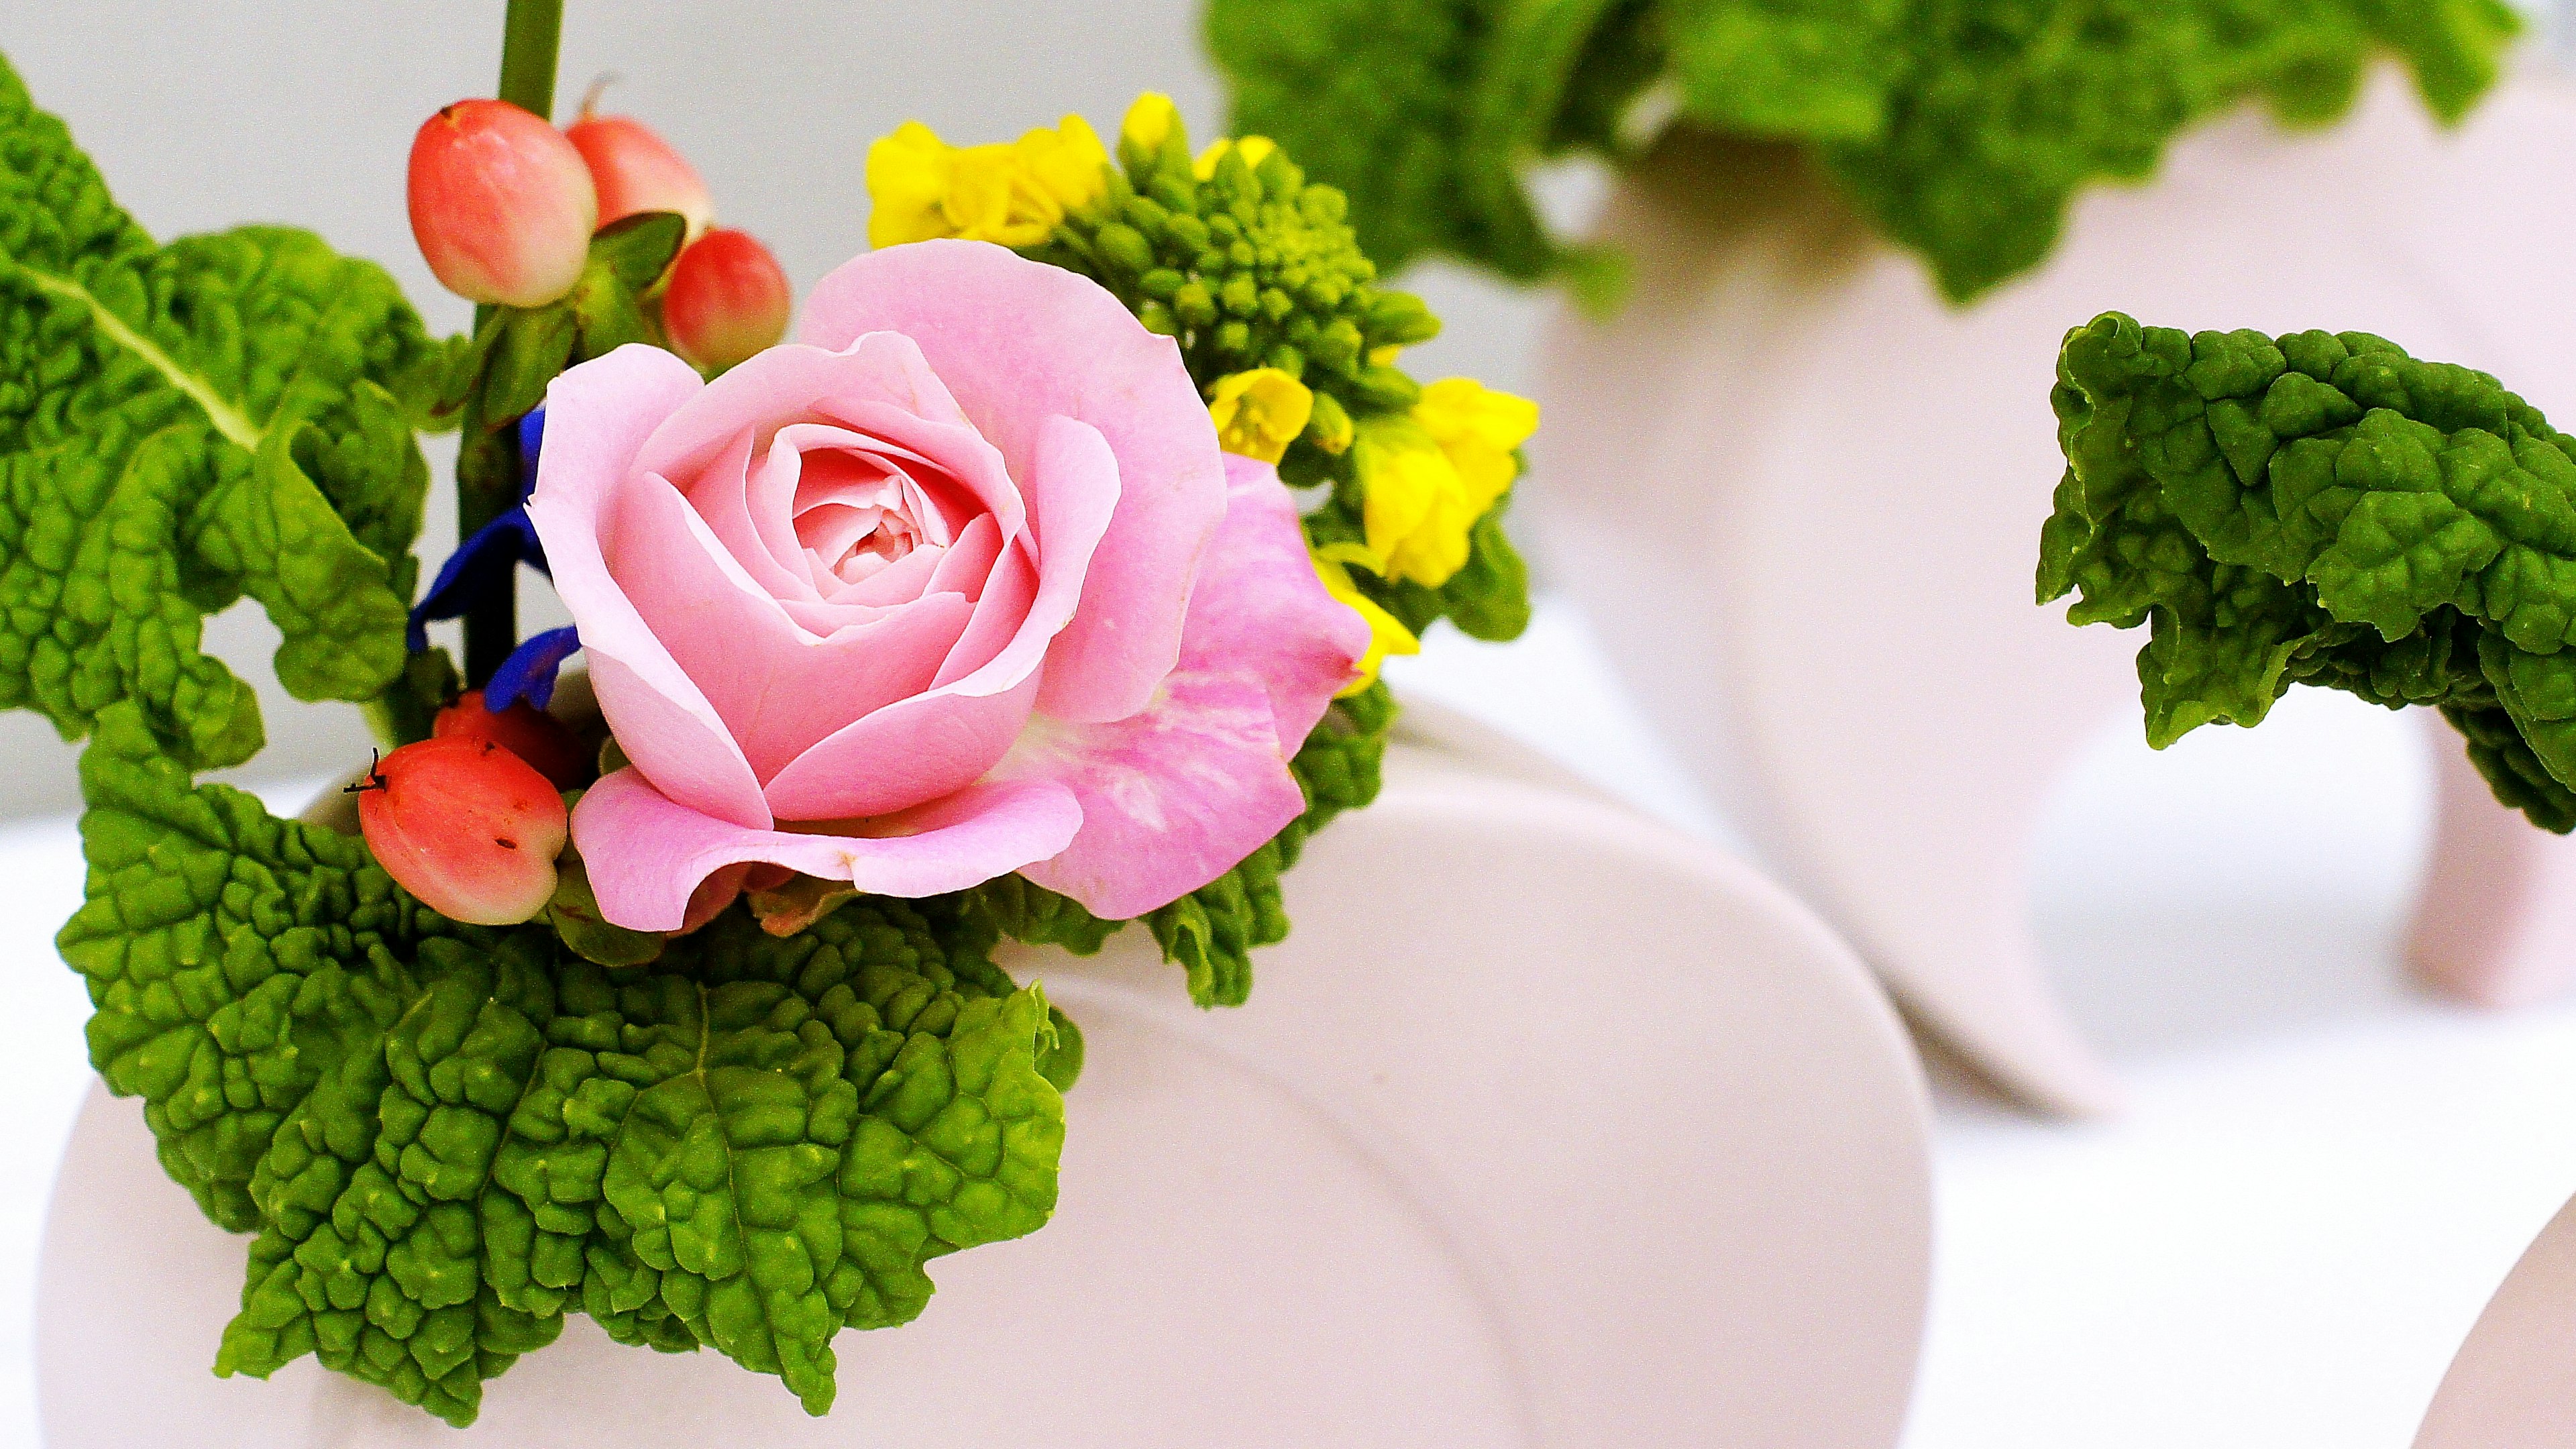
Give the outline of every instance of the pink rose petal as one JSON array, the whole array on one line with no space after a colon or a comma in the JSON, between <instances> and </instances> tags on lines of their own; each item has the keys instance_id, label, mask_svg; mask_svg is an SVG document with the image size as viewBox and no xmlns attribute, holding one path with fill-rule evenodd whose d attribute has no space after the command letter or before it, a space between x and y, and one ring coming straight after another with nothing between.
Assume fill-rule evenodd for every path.
<instances>
[{"instance_id":1,"label":"pink rose petal","mask_svg":"<svg viewBox=\"0 0 2576 1449\"><path fill-rule=\"evenodd\" d=\"M757 776L768 780L803 751L850 721L925 690L966 627L974 607L958 594L935 595L880 612L818 640L802 630L721 546L700 516L669 485L650 475L627 486L607 533L612 572L649 626L724 721Z\"/></svg>"},{"instance_id":2,"label":"pink rose petal","mask_svg":"<svg viewBox=\"0 0 2576 1449\"><path fill-rule=\"evenodd\" d=\"M833 420L815 406L824 399L887 405L897 414L973 434L973 428L911 338L890 334L864 338L854 333L828 348L788 345L762 351L705 386L691 406L674 412L654 433L638 460L640 468L673 477L695 476L746 429L755 430L755 451L765 451L775 429L792 424Z\"/></svg>"},{"instance_id":3,"label":"pink rose petal","mask_svg":"<svg viewBox=\"0 0 2576 1449\"><path fill-rule=\"evenodd\" d=\"M1228 454L1229 506L1223 527L1209 549L1193 599L1183 646L1183 667L1260 679L1268 691L1281 738L1292 755L1319 721L1335 695L1353 679L1371 638L1368 623L1354 610L1330 597L1311 562L1295 502L1270 464Z\"/></svg>"},{"instance_id":4,"label":"pink rose petal","mask_svg":"<svg viewBox=\"0 0 2576 1449\"><path fill-rule=\"evenodd\" d=\"M935 572L925 586L923 592L957 592L971 599L980 598L1001 551L1001 535L993 516L978 515L943 555Z\"/></svg>"},{"instance_id":5,"label":"pink rose petal","mask_svg":"<svg viewBox=\"0 0 2576 1449\"><path fill-rule=\"evenodd\" d=\"M1201 552L1225 511L1225 482L1208 413L1172 341L1148 332L1109 292L1087 279L980 242L937 240L887 248L855 258L820 281L808 299L799 338L824 347L846 347L868 334L890 331L909 335L965 416L992 442L1040 509L1042 485L1031 472L1048 418L1063 415L1097 428L1116 461L1122 495L1075 614L1050 649L1041 706L1054 717L1083 721L1117 720L1143 707L1178 658L1188 593L1174 584L1194 578Z\"/></svg>"},{"instance_id":6,"label":"pink rose petal","mask_svg":"<svg viewBox=\"0 0 2576 1449\"><path fill-rule=\"evenodd\" d=\"M905 814L849 825L845 834L796 833L743 827L676 804L633 768L603 778L584 795L572 815L572 839L581 852L604 919L627 929L653 931L680 929L699 884L728 867L759 861L828 880L846 880L863 892L917 898L966 888L1058 852L1080 824L1080 809L1066 788L1045 780L977 785Z\"/></svg>"},{"instance_id":7,"label":"pink rose petal","mask_svg":"<svg viewBox=\"0 0 2576 1449\"><path fill-rule=\"evenodd\" d=\"M966 787L986 775L1010 748L1030 719L1038 693L1038 675L1030 674L1015 688L991 695L968 693L956 685L898 701L846 726L804 752L768 782L765 798L780 820L831 819L884 813Z\"/></svg>"},{"instance_id":8,"label":"pink rose petal","mask_svg":"<svg viewBox=\"0 0 2576 1449\"><path fill-rule=\"evenodd\" d=\"M984 595L929 692L895 702L823 739L767 780L767 800L781 820L868 813L927 796L896 792L959 787L997 764L1042 693L1025 689L1055 667L1050 647L1082 598L1086 575L1120 493L1116 464L1096 429L1059 417L1043 426L1028 471L1049 486L1031 488L1037 501L1032 530L1039 556L1033 588L1007 549ZM972 702L1009 700L1008 707Z\"/></svg>"},{"instance_id":9,"label":"pink rose petal","mask_svg":"<svg viewBox=\"0 0 2576 1449\"><path fill-rule=\"evenodd\" d=\"M1052 781L1068 788L1080 803L1081 829L1060 855L1022 868L1029 880L1073 898L1104 920L1140 916L1222 875L1301 813L1305 803L1276 738L1267 691L1257 682L1207 673L1175 672L1149 707L1120 722L1080 725L1038 718L994 775L1015 782Z\"/></svg>"},{"instance_id":10,"label":"pink rose petal","mask_svg":"<svg viewBox=\"0 0 2576 1449\"><path fill-rule=\"evenodd\" d=\"M771 820L757 777L715 710L643 620L609 572L600 542L606 517L651 432L704 387L695 370L668 352L638 344L621 348L558 376L549 388L549 428L528 513L546 549L556 589L578 621L600 705L631 759L674 797L716 818L766 827Z\"/></svg>"},{"instance_id":11,"label":"pink rose petal","mask_svg":"<svg viewBox=\"0 0 2576 1449\"><path fill-rule=\"evenodd\" d=\"M1292 499L1268 464L1228 457L1229 509L1205 560L1192 601L1181 666L1144 711L1110 724L1069 724L1039 714L996 776L1055 779L1070 787L1083 804L1083 830L1062 855L1024 870L1032 881L1073 897L1103 918L1129 918L1153 910L1230 870L1304 810L1303 796L1286 764L1353 672L1370 639L1366 621L1327 594L1314 570Z\"/></svg>"}]
</instances>

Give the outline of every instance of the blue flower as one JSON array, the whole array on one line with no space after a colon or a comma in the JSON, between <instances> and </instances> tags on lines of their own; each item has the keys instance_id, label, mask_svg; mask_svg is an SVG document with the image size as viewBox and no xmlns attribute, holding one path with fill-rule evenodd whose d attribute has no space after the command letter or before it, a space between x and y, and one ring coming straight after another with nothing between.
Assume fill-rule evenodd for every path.
<instances>
[{"instance_id":1,"label":"blue flower","mask_svg":"<svg viewBox=\"0 0 2576 1449\"><path fill-rule=\"evenodd\" d=\"M411 652L424 652L428 647L427 624L462 617L476 604L498 591L514 588L516 568L522 562L550 575L542 546L525 509L533 485L543 437L545 413L541 406L519 420L520 486L517 504L469 536L444 562L425 595L408 616L407 643Z\"/></svg>"},{"instance_id":2,"label":"blue flower","mask_svg":"<svg viewBox=\"0 0 2576 1449\"><path fill-rule=\"evenodd\" d=\"M523 697L540 710L550 705L560 669L567 659L582 647L575 626L567 626L535 634L521 643L493 674L484 689L484 708L498 714Z\"/></svg>"}]
</instances>

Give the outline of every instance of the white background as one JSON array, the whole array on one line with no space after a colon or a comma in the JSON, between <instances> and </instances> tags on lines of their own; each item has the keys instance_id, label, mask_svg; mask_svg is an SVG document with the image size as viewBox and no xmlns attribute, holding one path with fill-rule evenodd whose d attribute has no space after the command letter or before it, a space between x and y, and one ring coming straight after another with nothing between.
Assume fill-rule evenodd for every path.
<instances>
[{"instance_id":1,"label":"white background","mask_svg":"<svg viewBox=\"0 0 2576 1449\"><path fill-rule=\"evenodd\" d=\"M2352 1448L2404 1445L2449 1353L2521 1246L2576 1185L2576 1009L2487 1018L2428 1005L2396 987L2395 945L2428 823L2424 742L2417 722L2330 697L2299 697L2258 734L2210 730L2153 757L2124 723L2066 784L2043 841L2039 926L2061 985L2128 1074L2131 1108L2109 1123L2046 1126L1948 1090L1938 1144L1943 1247L1913 1449ZM1194 47L1195 0L760 6L575 2L566 32L565 105L596 72L622 73L611 106L643 115L691 155L714 186L723 218L770 241L801 288L863 245L865 143L911 116L960 141L998 139L1076 109L1106 129L1139 88L1168 89L1203 132L1217 117L1214 86ZM462 326L465 305L438 293L411 249L401 207L401 162L411 129L440 103L490 89L499 0L431 5L109 3L19 8L0 19L0 47L94 155L126 205L161 236L254 220L296 221L391 267L439 328ZM0 1018L0 1443L34 1442L25 1350L41 1192L86 1075L78 1029L86 1004L47 939L78 898L80 871L64 818L0 827L0 965L13 1008ZM1446 638L1394 676L1503 723L1675 822L1725 838L1726 830L1629 709L1573 612L1550 606L1526 642L1502 650ZM1451 320L1451 335L1416 355L1422 368L1521 385L1540 304L1448 271L1412 279ZM342 769L365 745L353 713L270 698L272 749L252 770L269 781ZM72 755L32 716L0 716L0 815L68 809ZM264 679L265 625L236 613L214 635L242 674ZM1579 176L1553 189L1579 207Z\"/></svg>"}]
</instances>

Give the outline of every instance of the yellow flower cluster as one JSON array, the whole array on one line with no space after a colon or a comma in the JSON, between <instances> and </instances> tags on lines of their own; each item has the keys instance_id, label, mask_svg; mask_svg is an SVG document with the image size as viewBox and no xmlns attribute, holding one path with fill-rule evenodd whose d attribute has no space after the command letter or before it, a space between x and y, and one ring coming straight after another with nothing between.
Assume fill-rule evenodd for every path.
<instances>
[{"instance_id":1,"label":"yellow flower cluster","mask_svg":"<svg viewBox=\"0 0 2576 1449\"><path fill-rule=\"evenodd\" d=\"M873 248L951 236L988 241L1013 248L1044 242L1068 213L1106 192L1108 155L1097 135L1079 115L1067 115L1056 129L1033 129L1016 141L959 148L948 144L921 122L908 122L869 147L865 178L873 202L868 235Z\"/></svg>"},{"instance_id":2,"label":"yellow flower cluster","mask_svg":"<svg viewBox=\"0 0 2576 1449\"><path fill-rule=\"evenodd\" d=\"M1383 577L1437 587L1447 582L1468 561L1470 529L1497 503L1517 474L1513 452L1535 432L1538 407L1529 400L1487 389L1473 379L1451 378L1429 385L1408 417L1368 420L1359 430L1355 457L1363 493L1363 520L1368 548L1384 561Z\"/></svg>"},{"instance_id":3,"label":"yellow flower cluster","mask_svg":"<svg viewBox=\"0 0 2576 1449\"><path fill-rule=\"evenodd\" d=\"M1355 449L1365 543L1327 544L1313 554L1318 573L1333 596L1361 613L1371 626L1372 643L1350 695L1372 684L1386 655L1418 652L1416 635L1356 586L1349 571L1356 566L1386 580L1439 588L1466 566L1473 526L1492 509L1517 476L1514 452L1536 430L1537 405L1461 377L1430 384L1408 415L1370 418L1355 430L1347 414L1284 369L1261 367L1223 377L1209 390L1210 417L1225 451L1275 464L1301 435L1333 454ZM867 161L872 246L956 236L1023 248L1045 242L1070 213L1100 198L1108 189L1109 154L1083 118L1068 115L1055 129L1032 130L1014 142L954 148L917 121L872 144ZM1151 157L1182 133L1178 111L1167 96L1146 92L1128 110L1120 129L1121 152ZM1247 136L1217 140L1195 158L1200 179L1211 178L1229 153L1255 168L1278 150L1267 137ZM1397 347L1372 352L1371 363L1391 363Z\"/></svg>"},{"instance_id":4,"label":"yellow flower cluster","mask_svg":"<svg viewBox=\"0 0 2576 1449\"><path fill-rule=\"evenodd\" d=\"M1372 647L1349 694L1374 682L1384 656L1418 652L1418 638L1353 585L1348 567L1360 566L1383 578L1437 588L1454 576L1470 557L1472 528L1499 500L1518 474L1514 451L1535 432L1539 415L1534 402L1484 387L1473 379L1451 378L1429 385L1408 415L1370 420L1357 431L1355 460L1362 488L1366 544L1331 544L1316 552L1316 568L1334 597L1359 611L1372 625ZM1276 464L1308 426L1315 412L1315 394L1296 378L1277 368L1260 368L1224 377L1211 389L1210 412L1224 451ZM1352 438L1319 440L1338 453Z\"/></svg>"}]
</instances>

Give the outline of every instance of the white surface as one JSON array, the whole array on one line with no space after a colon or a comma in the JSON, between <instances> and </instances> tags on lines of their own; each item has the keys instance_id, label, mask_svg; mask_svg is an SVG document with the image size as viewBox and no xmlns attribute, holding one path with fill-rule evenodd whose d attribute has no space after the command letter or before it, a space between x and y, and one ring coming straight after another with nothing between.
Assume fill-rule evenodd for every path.
<instances>
[{"instance_id":1,"label":"white surface","mask_svg":"<svg viewBox=\"0 0 2576 1449\"><path fill-rule=\"evenodd\" d=\"M2296 693L2261 732L2206 730L2158 757L2125 724L2103 737L2055 806L2044 843L2040 930L2053 971L2088 1029L2111 1050L2131 1089L2125 1116L2089 1127L2041 1124L1953 1095L1937 1137L1938 1247L1932 1329L1908 1449L2403 1449L2452 1352L2523 1247L2576 1187L2576 1007L2488 1017L2424 1005L2397 988L2396 937L2426 828L2423 756L2415 722L2330 696ZM0 831L15 1006L0 1022L0 1261L0 1444L31 1443L27 1323L37 1209L85 1080L77 1028L86 1003L45 939L78 897L70 830L59 820ZM1714 819L1644 732L1572 613L1547 607L1523 644L1496 650L1443 634L1394 672L1406 688L1468 707L1671 819Z\"/></svg>"},{"instance_id":2,"label":"white surface","mask_svg":"<svg viewBox=\"0 0 2576 1449\"><path fill-rule=\"evenodd\" d=\"M1917 1360L1932 1247L1923 1076L1892 1009L1866 969L1814 916L1736 859L1584 790L1530 782L1518 747L1451 728L1427 705L1411 717L1433 739L1390 749L1379 802L1315 840L1286 886L1297 931L1263 957L1251 1005L1215 1014L1191 1008L1150 942L1132 932L1094 960L1015 950L1002 961L1021 980L1040 979L1084 1028L1091 1066L1069 1099L1064 1204L1044 1234L943 1261L931 1312L904 1330L840 1338L846 1412L810 1420L777 1387L706 1354L678 1361L616 1348L585 1328L496 1383L473 1430L459 1434L310 1364L266 1384L206 1378L203 1355L236 1308L241 1244L208 1225L157 1166L137 1106L91 1093L72 1143L40 1271L37 1370L49 1449L535 1445L629 1449L1012 1444L1036 1421L1062 1446L1537 1446L1602 1449L1686 1441L1716 1423L1767 1449L1886 1449L1901 1431ZM1030 1350L1010 1374L994 1374L997 1344Z\"/></svg>"}]
</instances>

